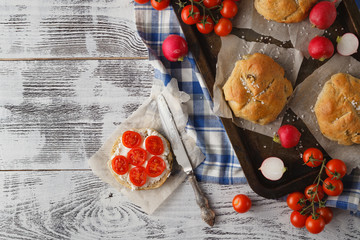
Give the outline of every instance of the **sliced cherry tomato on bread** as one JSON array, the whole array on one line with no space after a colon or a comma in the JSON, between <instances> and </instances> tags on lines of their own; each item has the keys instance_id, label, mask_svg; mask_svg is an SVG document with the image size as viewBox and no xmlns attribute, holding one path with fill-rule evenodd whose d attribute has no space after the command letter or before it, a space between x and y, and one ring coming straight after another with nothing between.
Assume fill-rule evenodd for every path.
<instances>
[{"instance_id":1,"label":"sliced cherry tomato on bread","mask_svg":"<svg viewBox=\"0 0 360 240\"><path fill-rule=\"evenodd\" d=\"M165 161L161 158L157 156L153 156L148 162L146 168L146 172L148 176L152 177L156 177L162 174L164 171L166 167Z\"/></svg>"},{"instance_id":2,"label":"sliced cherry tomato on bread","mask_svg":"<svg viewBox=\"0 0 360 240\"><path fill-rule=\"evenodd\" d=\"M112 164L112 168L114 172L120 175L122 175L128 172L129 168L129 164L128 159L124 156L120 155L113 157L111 164Z\"/></svg>"},{"instance_id":3,"label":"sliced cherry tomato on bread","mask_svg":"<svg viewBox=\"0 0 360 240\"><path fill-rule=\"evenodd\" d=\"M136 186L140 187L144 185L146 183L147 177L146 171L144 167L140 166L138 166L133 168L132 168L129 173L129 178L132 183Z\"/></svg>"},{"instance_id":4,"label":"sliced cherry tomato on bread","mask_svg":"<svg viewBox=\"0 0 360 240\"><path fill-rule=\"evenodd\" d=\"M147 157L147 152L143 149L139 147L135 147L137 148L133 148L128 152L127 157L130 163L131 164L135 166L141 166L145 161Z\"/></svg>"},{"instance_id":5,"label":"sliced cherry tomato on bread","mask_svg":"<svg viewBox=\"0 0 360 240\"><path fill-rule=\"evenodd\" d=\"M164 147L162 139L158 136L153 135L148 137L145 140L145 147L148 152L153 155L161 155L164 151Z\"/></svg>"},{"instance_id":6,"label":"sliced cherry tomato on bread","mask_svg":"<svg viewBox=\"0 0 360 240\"><path fill-rule=\"evenodd\" d=\"M140 145L142 138L140 134L136 132L132 131L125 131L122 136L122 142L125 147L130 148L136 147Z\"/></svg>"}]
</instances>

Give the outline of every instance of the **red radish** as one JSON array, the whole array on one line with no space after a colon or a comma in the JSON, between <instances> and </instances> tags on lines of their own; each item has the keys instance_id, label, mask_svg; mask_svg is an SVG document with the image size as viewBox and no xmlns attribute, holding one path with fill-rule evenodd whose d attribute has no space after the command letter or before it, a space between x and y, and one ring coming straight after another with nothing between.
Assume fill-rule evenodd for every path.
<instances>
[{"instance_id":1,"label":"red radish","mask_svg":"<svg viewBox=\"0 0 360 240\"><path fill-rule=\"evenodd\" d=\"M321 36L315 36L310 42L308 46L308 51L311 57L315 59L322 61L329 58L333 55L334 51L334 47L332 43L328 38Z\"/></svg>"},{"instance_id":2,"label":"red radish","mask_svg":"<svg viewBox=\"0 0 360 240\"><path fill-rule=\"evenodd\" d=\"M268 158L267 158L263 161L261 166L259 169L262 173L264 177L270 180L274 181L278 180L282 177L284 173L287 169L284 165L283 161L279 158L275 157L270 157Z\"/></svg>"},{"instance_id":3,"label":"red radish","mask_svg":"<svg viewBox=\"0 0 360 240\"><path fill-rule=\"evenodd\" d=\"M291 125L284 125L280 127L277 133L274 137L273 140L276 142L281 143L281 145L285 148L291 148L297 145L300 139L301 135L297 128Z\"/></svg>"},{"instance_id":4,"label":"red radish","mask_svg":"<svg viewBox=\"0 0 360 240\"><path fill-rule=\"evenodd\" d=\"M162 45L162 50L165 57L167 59L170 61L174 62L178 61L182 61L184 57L188 52L188 46L186 40L182 37L178 35L172 34L174 35L169 35L164 41Z\"/></svg>"},{"instance_id":5,"label":"red radish","mask_svg":"<svg viewBox=\"0 0 360 240\"><path fill-rule=\"evenodd\" d=\"M310 22L316 27L320 29L326 29L330 27L334 22L336 18L337 14L335 4L336 1L331 2L327 1L322 1L315 5L310 12L309 17Z\"/></svg>"},{"instance_id":6,"label":"red radish","mask_svg":"<svg viewBox=\"0 0 360 240\"><path fill-rule=\"evenodd\" d=\"M345 33L342 37L338 37L337 40L337 52L340 54L344 56L348 56L353 54L356 53L359 46L359 41L355 34L351 33Z\"/></svg>"}]
</instances>

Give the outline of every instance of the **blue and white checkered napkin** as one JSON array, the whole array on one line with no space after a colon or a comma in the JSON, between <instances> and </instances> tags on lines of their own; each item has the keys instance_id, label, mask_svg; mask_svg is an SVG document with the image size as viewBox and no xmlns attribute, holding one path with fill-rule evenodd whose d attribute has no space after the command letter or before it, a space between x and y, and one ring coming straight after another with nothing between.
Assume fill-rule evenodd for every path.
<instances>
[{"instance_id":1,"label":"blue and white checkered napkin","mask_svg":"<svg viewBox=\"0 0 360 240\"><path fill-rule=\"evenodd\" d=\"M198 180L206 182L225 184L233 184L246 183L246 179L223 126L219 118L213 114L212 110L213 104L203 79L197 68L195 61L190 53L185 57L183 62L170 62L164 58L161 49L162 43L169 34L176 34L184 36L172 6L160 11L153 9L150 3L144 4L135 4L135 19L138 32L149 50L149 59L154 68L155 78L162 80L165 85L173 78L177 79L179 85L179 89L187 93L191 96L188 107L189 111L189 121L186 130L196 137L196 142L206 157L203 163L194 170ZM360 216L360 207L359 203L360 195L360 171L354 171L353 174L344 179L344 194L337 199L329 199L328 205L331 206L349 210Z\"/></svg>"}]
</instances>

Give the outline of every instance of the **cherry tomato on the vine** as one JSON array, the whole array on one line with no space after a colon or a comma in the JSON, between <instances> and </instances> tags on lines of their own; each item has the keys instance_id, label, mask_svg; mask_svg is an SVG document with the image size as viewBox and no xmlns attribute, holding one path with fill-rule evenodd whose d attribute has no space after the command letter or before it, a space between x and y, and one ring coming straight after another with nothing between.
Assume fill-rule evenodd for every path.
<instances>
[{"instance_id":1,"label":"cherry tomato on the vine","mask_svg":"<svg viewBox=\"0 0 360 240\"><path fill-rule=\"evenodd\" d=\"M186 24L191 25L196 24L200 19L200 12L198 8L196 6L192 5L187 5L182 9L181 14L182 21Z\"/></svg>"},{"instance_id":2,"label":"cherry tomato on the vine","mask_svg":"<svg viewBox=\"0 0 360 240\"><path fill-rule=\"evenodd\" d=\"M311 215L306 219L305 225L307 229L310 233L317 234L321 232L324 228L325 226L325 222L324 218L320 215L315 217Z\"/></svg>"},{"instance_id":3,"label":"cherry tomato on the vine","mask_svg":"<svg viewBox=\"0 0 360 240\"><path fill-rule=\"evenodd\" d=\"M309 148L304 152L303 156L303 160L306 165L311 167L315 167L320 166L323 160L323 154L319 149L315 148Z\"/></svg>"},{"instance_id":4,"label":"cherry tomato on the vine","mask_svg":"<svg viewBox=\"0 0 360 240\"><path fill-rule=\"evenodd\" d=\"M322 186L317 186L316 184L312 184L308 186L305 189L304 193L306 198L310 200L313 199L314 202L319 202L324 196L324 192Z\"/></svg>"},{"instance_id":5,"label":"cherry tomato on the vine","mask_svg":"<svg viewBox=\"0 0 360 240\"><path fill-rule=\"evenodd\" d=\"M343 184L341 180L337 179L333 179L330 177L329 177L325 179L323 183L323 189L326 194L330 196L336 196L340 195L343 191Z\"/></svg>"},{"instance_id":6,"label":"cherry tomato on the vine","mask_svg":"<svg viewBox=\"0 0 360 240\"><path fill-rule=\"evenodd\" d=\"M202 16L200 22L196 23L196 26L199 32L205 34L207 34L213 31L214 27L214 22L211 17L207 16Z\"/></svg>"},{"instance_id":7,"label":"cherry tomato on the vine","mask_svg":"<svg viewBox=\"0 0 360 240\"><path fill-rule=\"evenodd\" d=\"M293 211L290 216L290 220L293 226L295 226L297 228L301 228L305 226L305 223L308 217L308 215L304 214L302 214L298 211Z\"/></svg>"},{"instance_id":8,"label":"cherry tomato on the vine","mask_svg":"<svg viewBox=\"0 0 360 240\"><path fill-rule=\"evenodd\" d=\"M232 18L237 14L238 10L237 4L231 0L224 0L222 3L222 7L220 11L220 13L223 17L228 18Z\"/></svg>"},{"instance_id":9,"label":"cherry tomato on the vine","mask_svg":"<svg viewBox=\"0 0 360 240\"><path fill-rule=\"evenodd\" d=\"M287 198L287 204L289 208L296 211L302 209L305 205L305 195L303 193L299 192L292 192L294 193L290 193Z\"/></svg>"},{"instance_id":10,"label":"cherry tomato on the vine","mask_svg":"<svg viewBox=\"0 0 360 240\"><path fill-rule=\"evenodd\" d=\"M220 5L221 1L222 0L204 0L203 3L205 7L210 8Z\"/></svg>"},{"instance_id":11,"label":"cherry tomato on the vine","mask_svg":"<svg viewBox=\"0 0 360 240\"><path fill-rule=\"evenodd\" d=\"M233 199L232 203L234 210L240 213L244 213L248 211L251 207L252 203L249 197L243 194L237 194Z\"/></svg>"},{"instance_id":12,"label":"cherry tomato on the vine","mask_svg":"<svg viewBox=\"0 0 360 240\"><path fill-rule=\"evenodd\" d=\"M347 168L345 164L342 160L337 159L333 159L328 162L327 162L325 166L326 174L330 177L337 179L343 178L347 171Z\"/></svg>"},{"instance_id":13,"label":"cherry tomato on the vine","mask_svg":"<svg viewBox=\"0 0 360 240\"><path fill-rule=\"evenodd\" d=\"M333 213L331 209L327 207L320 207L322 208L317 208L316 211L318 213L324 218L325 222L325 224L327 224L331 221L333 217Z\"/></svg>"},{"instance_id":14,"label":"cherry tomato on the vine","mask_svg":"<svg viewBox=\"0 0 360 240\"><path fill-rule=\"evenodd\" d=\"M226 18L220 18L220 19L216 25L214 26L214 30L217 35L220 36L227 36L232 30L232 24L230 20Z\"/></svg>"},{"instance_id":15,"label":"cherry tomato on the vine","mask_svg":"<svg viewBox=\"0 0 360 240\"><path fill-rule=\"evenodd\" d=\"M150 1L151 0L133 0L136 2L140 4L144 4Z\"/></svg>"},{"instance_id":16,"label":"cherry tomato on the vine","mask_svg":"<svg viewBox=\"0 0 360 240\"><path fill-rule=\"evenodd\" d=\"M154 9L158 10L162 10L168 7L170 3L170 0L151 0L151 5L152 5Z\"/></svg>"}]
</instances>

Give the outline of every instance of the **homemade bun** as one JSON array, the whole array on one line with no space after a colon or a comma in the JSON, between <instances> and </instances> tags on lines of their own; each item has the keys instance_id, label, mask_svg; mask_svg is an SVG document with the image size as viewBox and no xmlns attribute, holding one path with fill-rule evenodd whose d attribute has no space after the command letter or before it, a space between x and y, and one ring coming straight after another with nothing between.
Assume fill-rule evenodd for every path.
<instances>
[{"instance_id":1,"label":"homemade bun","mask_svg":"<svg viewBox=\"0 0 360 240\"><path fill-rule=\"evenodd\" d=\"M171 173L173 162L173 157L169 141L163 136L158 132L156 130L147 128L141 129L130 129L130 131L134 131L138 133L142 136L142 143L141 147L145 149L144 144L146 137L153 135L159 136L162 140L164 145L164 154L159 155L165 162L167 166L164 171L159 177L153 178L147 176L147 181L144 186L138 187L131 183L127 173L123 175L119 175L113 171L112 166L112 160L115 156L119 154L121 148L125 148L121 142L122 140L122 135L116 140L111 151L111 159L107 163L109 169L112 174L117 181L122 185L132 190L145 190L154 189L159 187L164 184L167 179ZM145 167L150 157L148 156L147 161L142 165ZM149 152L148 155L152 155Z\"/></svg>"},{"instance_id":2,"label":"homemade bun","mask_svg":"<svg viewBox=\"0 0 360 240\"><path fill-rule=\"evenodd\" d=\"M340 144L345 145L360 144L360 80L348 74L341 73L337 73L330 78L325 84L317 99L314 109L317 120L321 131L324 136L331 140L336 141Z\"/></svg>"},{"instance_id":3,"label":"homemade bun","mask_svg":"<svg viewBox=\"0 0 360 240\"><path fill-rule=\"evenodd\" d=\"M305 19L308 15L311 8L318 0L255 0L254 5L258 13L266 18L266 19L271 20L278 22L285 23L290 23L299 22Z\"/></svg>"},{"instance_id":4,"label":"homemade bun","mask_svg":"<svg viewBox=\"0 0 360 240\"><path fill-rule=\"evenodd\" d=\"M293 89L290 81L284 77L284 69L269 56L259 53L254 53L254 54L243 57L243 60L237 61L231 74L223 88L225 98L236 117L240 117L258 124L264 125L275 120L284 107L288 98L292 94Z\"/></svg>"}]
</instances>

